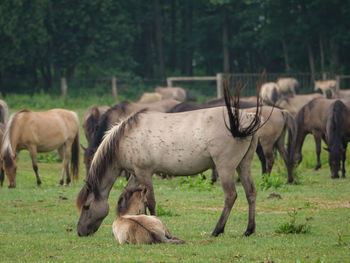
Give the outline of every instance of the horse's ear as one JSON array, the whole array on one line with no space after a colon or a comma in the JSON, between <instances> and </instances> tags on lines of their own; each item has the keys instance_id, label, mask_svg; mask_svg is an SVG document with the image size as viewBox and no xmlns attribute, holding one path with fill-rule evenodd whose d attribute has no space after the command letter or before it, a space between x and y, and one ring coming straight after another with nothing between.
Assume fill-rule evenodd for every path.
<instances>
[{"instance_id":1,"label":"horse's ear","mask_svg":"<svg viewBox=\"0 0 350 263\"><path fill-rule=\"evenodd\" d=\"M85 151L88 149L86 148L81 144L80 143L81 148Z\"/></svg>"},{"instance_id":2,"label":"horse's ear","mask_svg":"<svg viewBox=\"0 0 350 263\"><path fill-rule=\"evenodd\" d=\"M328 147L324 147L324 149L329 152L330 152L330 149Z\"/></svg>"}]
</instances>

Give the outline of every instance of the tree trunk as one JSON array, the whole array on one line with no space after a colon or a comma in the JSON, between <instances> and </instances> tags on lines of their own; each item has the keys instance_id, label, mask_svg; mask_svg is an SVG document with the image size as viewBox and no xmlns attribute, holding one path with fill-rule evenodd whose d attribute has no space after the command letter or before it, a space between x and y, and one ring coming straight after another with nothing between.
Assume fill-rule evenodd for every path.
<instances>
[{"instance_id":1,"label":"tree trunk","mask_svg":"<svg viewBox=\"0 0 350 263\"><path fill-rule=\"evenodd\" d=\"M309 41L307 45L308 51L308 56L310 69L311 75L311 81L314 82L315 78L315 67L314 58L311 45Z\"/></svg>"},{"instance_id":2,"label":"tree trunk","mask_svg":"<svg viewBox=\"0 0 350 263\"><path fill-rule=\"evenodd\" d=\"M222 35L223 53L223 72L225 73L229 73L230 71L230 61L229 42L229 26L227 16L225 13L224 18L222 30Z\"/></svg>"},{"instance_id":3,"label":"tree trunk","mask_svg":"<svg viewBox=\"0 0 350 263\"><path fill-rule=\"evenodd\" d=\"M193 73L192 63L193 57L192 36L192 24L193 8L192 1L185 1L184 5L185 5L184 15L183 19L184 23L183 27L184 33L183 32L184 37L183 44L184 53L183 62L184 62L183 66L183 70L182 70L185 75L191 76Z\"/></svg>"},{"instance_id":4,"label":"tree trunk","mask_svg":"<svg viewBox=\"0 0 350 263\"><path fill-rule=\"evenodd\" d=\"M175 71L177 63L176 55L177 51L176 38L176 0L172 0L171 3L171 40L170 47L171 45L170 55L169 53L170 57L169 65L171 70L174 71Z\"/></svg>"},{"instance_id":5,"label":"tree trunk","mask_svg":"<svg viewBox=\"0 0 350 263\"><path fill-rule=\"evenodd\" d=\"M324 51L323 40L321 36L319 38L320 52L320 56L321 70L322 75L325 71L325 64Z\"/></svg>"},{"instance_id":6,"label":"tree trunk","mask_svg":"<svg viewBox=\"0 0 350 263\"><path fill-rule=\"evenodd\" d=\"M338 47L337 43L333 40L331 40L330 43L330 47L331 59L330 64L332 72L332 73L337 74L339 74L339 58Z\"/></svg>"},{"instance_id":7,"label":"tree trunk","mask_svg":"<svg viewBox=\"0 0 350 263\"><path fill-rule=\"evenodd\" d=\"M281 34L281 39L283 51L285 66L285 70L286 72L290 72L290 70L289 59L287 46L285 34L283 29L282 31Z\"/></svg>"},{"instance_id":8,"label":"tree trunk","mask_svg":"<svg viewBox=\"0 0 350 263\"><path fill-rule=\"evenodd\" d=\"M154 0L154 6L155 20L154 18L155 26L155 32L156 46L158 61L158 67L159 75L162 81L165 81L166 78L165 73L164 57L163 50L162 36L161 23L161 14L159 0Z\"/></svg>"}]
</instances>

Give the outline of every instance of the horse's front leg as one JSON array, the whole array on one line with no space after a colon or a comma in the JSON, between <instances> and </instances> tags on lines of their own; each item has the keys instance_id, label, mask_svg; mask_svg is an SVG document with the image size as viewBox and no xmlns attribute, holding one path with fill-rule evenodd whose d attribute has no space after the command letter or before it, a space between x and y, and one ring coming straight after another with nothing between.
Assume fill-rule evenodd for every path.
<instances>
[{"instance_id":1,"label":"horse's front leg","mask_svg":"<svg viewBox=\"0 0 350 263\"><path fill-rule=\"evenodd\" d=\"M37 150L36 145L31 145L28 148L28 152L29 150L30 154L32 161L32 166L36 176L37 184L39 187L41 184L41 180L38 173L37 156Z\"/></svg>"},{"instance_id":2,"label":"horse's front leg","mask_svg":"<svg viewBox=\"0 0 350 263\"><path fill-rule=\"evenodd\" d=\"M156 210L156 203L155 198L153 185L152 178L152 172L139 169L135 169L135 179L137 182L138 183L143 185L146 186L147 190L147 196L146 194L147 200L147 204L149 211L151 215L157 215Z\"/></svg>"}]
</instances>

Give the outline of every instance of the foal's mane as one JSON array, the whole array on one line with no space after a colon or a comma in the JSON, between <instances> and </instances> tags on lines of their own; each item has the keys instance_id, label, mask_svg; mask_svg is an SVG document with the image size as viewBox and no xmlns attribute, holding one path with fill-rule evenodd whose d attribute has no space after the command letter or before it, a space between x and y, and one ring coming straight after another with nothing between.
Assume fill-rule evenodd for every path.
<instances>
[{"instance_id":1,"label":"foal's mane","mask_svg":"<svg viewBox=\"0 0 350 263\"><path fill-rule=\"evenodd\" d=\"M80 192L77 198L76 203L79 210L87 199L89 192L93 191L96 199L100 195L98 187L99 183L105 174L107 170L116 160L120 141L128 131L136 127L138 123L138 121L140 114L145 113L148 109L142 109L114 126L109 130L106 133L103 139L94 156L88 175L83 188Z\"/></svg>"},{"instance_id":2,"label":"foal's mane","mask_svg":"<svg viewBox=\"0 0 350 263\"><path fill-rule=\"evenodd\" d=\"M13 162L13 152L11 142L11 135L14 121L20 113L26 112L30 112L29 110L25 109L13 114L12 114L8 123L5 130L3 137L1 151L1 158L3 159L4 163L4 165L8 167L12 166Z\"/></svg>"}]
</instances>

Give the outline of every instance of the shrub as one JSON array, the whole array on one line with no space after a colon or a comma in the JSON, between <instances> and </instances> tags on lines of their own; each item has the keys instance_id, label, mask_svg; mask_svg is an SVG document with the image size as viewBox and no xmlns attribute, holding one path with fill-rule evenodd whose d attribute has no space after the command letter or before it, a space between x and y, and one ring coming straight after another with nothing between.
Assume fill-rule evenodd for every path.
<instances>
[{"instance_id":1,"label":"shrub","mask_svg":"<svg viewBox=\"0 0 350 263\"><path fill-rule=\"evenodd\" d=\"M262 190L266 190L272 187L273 188L275 189L286 186L285 185L285 183L286 179L282 176L280 176L274 173L270 173L272 174L264 174L262 175L262 179L258 181L257 186L258 189Z\"/></svg>"},{"instance_id":2,"label":"shrub","mask_svg":"<svg viewBox=\"0 0 350 263\"><path fill-rule=\"evenodd\" d=\"M193 177L188 176L183 178L182 178L180 182L184 188L190 189L194 189L200 191L207 190L205 191L210 191L216 186L210 185L211 181L205 178L206 177L202 174L197 175L199 176Z\"/></svg>"},{"instance_id":3,"label":"shrub","mask_svg":"<svg viewBox=\"0 0 350 263\"><path fill-rule=\"evenodd\" d=\"M293 210L289 215L291 219L290 218L290 222L287 222L279 226L275 231L276 233L283 234L301 234L310 233L311 231L311 227L305 223L306 224L296 224L296 219L297 213L296 209L293 209Z\"/></svg>"},{"instance_id":4,"label":"shrub","mask_svg":"<svg viewBox=\"0 0 350 263\"><path fill-rule=\"evenodd\" d=\"M54 152L44 153L38 153L37 156L37 161L40 163L58 163L62 161L59 155L56 151L52 151Z\"/></svg>"}]
</instances>

